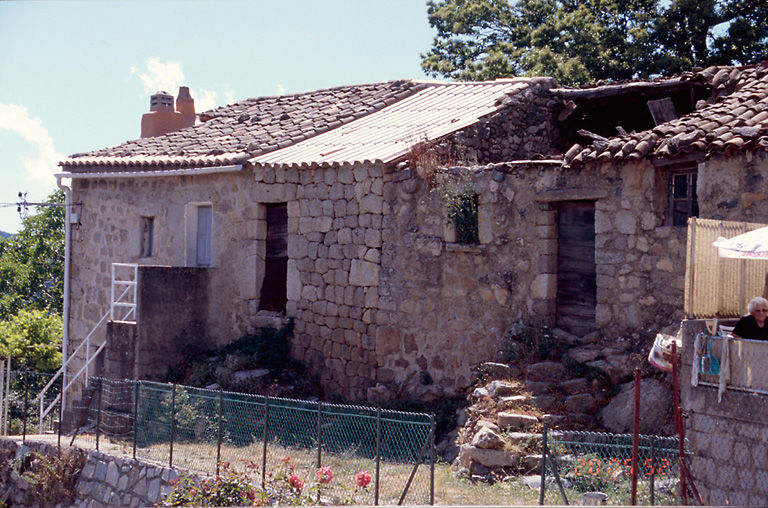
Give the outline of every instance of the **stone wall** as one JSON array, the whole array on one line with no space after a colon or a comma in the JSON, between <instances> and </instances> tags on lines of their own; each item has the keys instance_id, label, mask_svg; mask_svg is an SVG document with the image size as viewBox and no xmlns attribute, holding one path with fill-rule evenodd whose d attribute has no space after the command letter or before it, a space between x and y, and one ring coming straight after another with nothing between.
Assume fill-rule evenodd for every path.
<instances>
[{"instance_id":1,"label":"stone wall","mask_svg":"<svg viewBox=\"0 0 768 508\"><path fill-rule=\"evenodd\" d=\"M161 502L172 489L171 482L178 477L177 473L172 469L128 458L112 456L93 450L87 452L78 450L87 455L83 469L75 485L76 498L66 505L81 508L154 506ZM3 468L3 475L8 474L8 478L2 482L0 496L10 502L12 506L29 506L34 500L34 494L38 487L17 474ZM9 466L13 460L19 460L34 450L43 455L50 456L58 454L58 447L29 441L25 445L4 437L0 441L0 452L7 460L4 466Z\"/></svg>"},{"instance_id":2,"label":"stone wall","mask_svg":"<svg viewBox=\"0 0 768 508\"><path fill-rule=\"evenodd\" d=\"M414 172L403 167L384 191L393 213L385 218L383 237L399 239L383 245L380 302L376 315L378 381L400 383L427 377L450 389L460 389L473 381L472 367L494 356L502 331L515 321L554 326L556 314L557 207L560 201L595 201L597 323L600 335L611 338L635 329L655 329L681 318L686 229L665 225L665 208L657 196L657 169L646 163L563 171L559 165L533 162L458 169L478 197L479 245L456 245L453 225L447 221L440 187L431 188Z\"/></svg>"},{"instance_id":3,"label":"stone wall","mask_svg":"<svg viewBox=\"0 0 768 508\"><path fill-rule=\"evenodd\" d=\"M690 468L698 489L707 505L768 506L768 449L765 444L768 438L768 395L727 390L718 404L717 397L717 388L706 386L691 386L690 381L693 354L692 347L696 335L705 329L704 321L688 320L683 323L683 347L680 376L681 405L687 417L685 421L686 435L691 453Z\"/></svg>"},{"instance_id":4,"label":"stone wall","mask_svg":"<svg viewBox=\"0 0 768 508\"><path fill-rule=\"evenodd\" d=\"M494 356L502 331L515 321L552 326L556 323L558 207L562 201L591 201L595 203L597 330L608 339L639 330L653 331L682 318L686 228L669 226L666 170L644 161L617 164L607 161L582 169L564 169L557 163L523 161L487 164L505 158L533 158L556 152L557 129L552 118L555 105L545 95L531 91L532 97L511 99L501 111L434 148L439 151L463 150L460 158L476 159L485 165L450 169L478 196L479 245L458 245L439 188L416 161L396 166L361 164L339 168L285 169L245 167L240 172L195 176L153 177L73 182L73 201L82 204L80 222L73 230L70 352L108 309L111 262L180 267L190 266L190 224L197 204L213 204L213 261L204 283L185 285L183 271L154 289L155 317L168 313L136 333L148 341L166 345L155 361L170 359L194 338L204 345L223 345L255 330L266 316L259 308L266 238L266 203L287 203L288 220L287 316L295 319L292 355L310 366L328 393L360 400L376 384L398 390L407 386L415 397L428 390L437 395L465 388L473 380L473 366ZM699 169L700 216L767 221L762 184L768 176L768 162L763 156L712 159ZM140 257L141 217L154 217L154 254L150 257ZM191 310L172 327L163 325L172 304ZM186 289L187 300L163 296L163 286L173 285L177 296Z\"/></svg>"}]
</instances>

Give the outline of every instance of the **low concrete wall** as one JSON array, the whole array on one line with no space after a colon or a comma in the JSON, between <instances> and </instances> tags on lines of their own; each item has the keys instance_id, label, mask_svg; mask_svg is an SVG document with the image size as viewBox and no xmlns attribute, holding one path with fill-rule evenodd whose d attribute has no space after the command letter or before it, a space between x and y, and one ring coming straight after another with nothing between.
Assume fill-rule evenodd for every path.
<instances>
[{"instance_id":1,"label":"low concrete wall","mask_svg":"<svg viewBox=\"0 0 768 508\"><path fill-rule=\"evenodd\" d=\"M682 363L680 371L681 405L687 416L685 420L687 437L691 453L690 466L696 485L707 505L768 506L768 396L732 390L727 390L718 404L716 387L692 386L690 381L693 358L693 343L697 334L705 329L704 321L691 320L683 322L683 342Z\"/></svg>"}]
</instances>

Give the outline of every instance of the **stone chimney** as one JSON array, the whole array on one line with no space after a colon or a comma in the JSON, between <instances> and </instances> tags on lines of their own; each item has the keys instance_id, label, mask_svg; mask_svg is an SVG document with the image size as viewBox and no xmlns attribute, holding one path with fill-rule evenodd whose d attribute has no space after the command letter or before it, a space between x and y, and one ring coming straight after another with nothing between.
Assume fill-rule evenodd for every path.
<instances>
[{"instance_id":1,"label":"stone chimney","mask_svg":"<svg viewBox=\"0 0 768 508\"><path fill-rule=\"evenodd\" d=\"M141 138L158 136L184 128L195 125L195 115L194 102L187 86L180 86L175 111L173 104L173 96L164 91L159 91L152 95L150 101L150 112L143 114L141 121Z\"/></svg>"}]
</instances>

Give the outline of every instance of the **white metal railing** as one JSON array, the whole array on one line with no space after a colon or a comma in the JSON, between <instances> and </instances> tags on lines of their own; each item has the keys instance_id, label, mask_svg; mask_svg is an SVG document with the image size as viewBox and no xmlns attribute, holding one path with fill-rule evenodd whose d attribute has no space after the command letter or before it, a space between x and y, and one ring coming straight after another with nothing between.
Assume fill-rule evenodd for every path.
<instances>
[{"instance_id":1,"label":"white metal railing","mask_svg":"<svg viewBox=\"0 0 768 508\"><path fill-rule=\"evenodd\" d=\"M138 264L112 263L112 270L110 307L75 350L69 354L67 360L36 397L39 401L39 429L42 434L44 419L60 400L64 403L63 397L74 384L84 375L84 385L87 389L90 374L90 367L92 363L106 346L106 340L96 347L95 352L91 353L92 346L91 339L94 334L108 318L112 321L135 322L137 316L136 307ZM65 371L78 355L85 347L85 364L70 378L64 375ZM63 376L64 381L59 395L45 407L45 396L47 392L57 379ZM123 309L122 313L115 313L119 309ZM125 278L118 279L118 274Z\"/></svg>"},{"instance_id":2,"label":"white metal railing","mask_svg":"<svg viewBox=\"0 0 768 508\"><path fill-rule=\"evenodd\" d=\"M112 321L119 321L136 322L137 294L137 282L138 264L112 263L112 269L111 292L111 305L110 309Z\"/></svg>"},{"instance_id":3,"label":"white metal railing","mask_svg":"<svg viewBox=\"0 0 768 508\"><path fill-rule=\"evenodd\" d=\"M40 433L42 433L43 423L44 419L61 399L63 394L76 382L83 373L85 373L84 383L87 388L90 366L91 364L107 344L104 340L91 356L91 337L107 319L110 315L112 311L107 311L87 336L69 356L67 360L50 380L36 397L39 401L39 425ZM62 386L60 394L45 408L45 396L47 392L57 379L62 376L69 365L83 348L85 348L86 356L85 364L67 381Z\"/></svg>"}]
</instances>

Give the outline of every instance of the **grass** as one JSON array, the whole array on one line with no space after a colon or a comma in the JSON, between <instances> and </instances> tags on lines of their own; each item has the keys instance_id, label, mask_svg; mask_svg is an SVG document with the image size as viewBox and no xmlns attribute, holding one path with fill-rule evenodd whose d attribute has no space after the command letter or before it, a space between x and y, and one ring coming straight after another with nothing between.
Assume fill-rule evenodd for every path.
<instances>
[{"instance_id":1,"label":"grass","mask_svg":"<svg viewBox=\"0 0 768 508\"><path fill-rule=\"evenodd\" d=\"M438 461L435 465L434 503L441 506L460 505L538 505L539 492L524 485L521 476L489 484L456 477L447 462ZM334 479L321 492L323 502L328 504L349 500L359 505L374 505L375 459L358 456L353 449L342 453L322 453L321 464L332 468ZM214 441L205 443L174 443L173 466L210 475L215 474L217 447ZM289 457L297 474L304 479L305 485L314 484L318 450L283 447L276 443L271 443L267 448L267 472L276 469L284 457ZM413 471L413 463L389 461L382 461L380 465L380 480L379 505L396 505ZM246 446L222 445L221 458L240 469L244 462L253 461L261 468L263 457L263 444L256 443ZM417 468L403 505L426 505L430 502L429 464L422 464ZM609 495L608 504L630 504L630 485L628 477L621 476L612 478L600 478L606 484L584 485L587 490L601 490ZM168 466L170 449L168 444L137 447L137 458L164 466ZM133 446L131 440L115 440L101 437L100 450L105 453L132 457ZM563 501L557 485L553 483L546 488L545 505L562 505ZM647 478L640 476L638 484L638 505L650 505ZM356 489L354 478L360 470L368 470L374 479L367 489ZM95 448L95 435L84 434L77 437L75 445L84 449ZM673 505L679 502L675 494L656 494L655 505ZM581 491L574 488L566 488L569 504L582 504ZM71 438L62 435L62 446L68 446ZM561 469L561 476L568 478L568 472ZM571 482L578 483L577 478L570 478ZM597 480L591 477L584 480Z\"/></svg>"}]
</instances>

